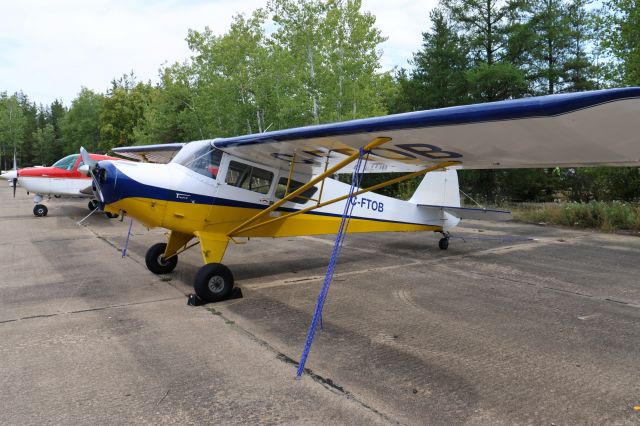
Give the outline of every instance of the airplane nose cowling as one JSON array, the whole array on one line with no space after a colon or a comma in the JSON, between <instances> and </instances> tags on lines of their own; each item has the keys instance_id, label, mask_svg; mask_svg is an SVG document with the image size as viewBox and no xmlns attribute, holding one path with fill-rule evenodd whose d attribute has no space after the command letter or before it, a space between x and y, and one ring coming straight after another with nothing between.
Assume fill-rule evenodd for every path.
<instances>
[{"instance_id":1,"label":"airplane nose cowling","mask_svg":"<svg viewBox=\"0 0 640 426\"><path fill-rule=\"evenodd\" d=\"M109 181L109 176L114 174L108 172L115 167L108 161L100 161L95 167L93 171L93 181L92 185L95 195L102 205L101 208L105 205L117 201L117 198L113 196L113 189L109 186L113 186L113 183Z\"/></svg>"},{"instance_id":2,"label":"airplane nose cowling","mask_svg":"<svg viewBox=\"0 0 640 426\"><path fill-rule=\"evenodd\" d=\"M127 175L120 171L113 161L109 160L101 160L94 171L94 178L93 185L96 186L96 194L100 202L106 205L114 203L131 195L129 193L131 179Z\"/></svg>"},{"instance_id":3,"label":"airplane nose cowling","mask_svg":"<svg viewBox=\"0 0 640 426\"><path fill-rule=\"evenodd\" d=\"M10 181L17 178L17 170L11 170L0 175L0 178Z\"/></svg>"}]
</instances>

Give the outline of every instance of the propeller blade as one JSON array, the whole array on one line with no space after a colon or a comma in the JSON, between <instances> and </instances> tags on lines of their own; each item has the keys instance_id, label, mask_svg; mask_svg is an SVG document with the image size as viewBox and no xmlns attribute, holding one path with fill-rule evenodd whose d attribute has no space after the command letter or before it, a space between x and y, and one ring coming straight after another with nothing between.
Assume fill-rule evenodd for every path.
<instances>
[{"instance_id":1,"label":"propeller blade","mask_svg":"<svg viewBox=\"0 0 640 426\"><path fill-rule=\"evenodd\" d=\"M96 174L94 172L97 167L97 163L94 167L92 161L88 152L83 148L85 147L80 147L80 154L82 159L83 165L81 168L84 168L84 166L88 166L88 173L91 178L93 183L92 187L94 194L99 201L103 201L103 197L100 189L100 185L97 178Z\"/></svg>"},{"instance_id":2,"label":"propeller blade","mask_svg":"<svg viewBox=\"0 0 640 426\"><path fill-rule=\"evenodd\" d=\"M80 152L82 159L82 160L85 165L91 166L91 161L89 153L83 148L85 147L80 147Z\"/></svg>"},{"instance_id":3,"label":"propeller blade","mask_svg":"<svg viewBox=\"0 0 640 426\"><path fill-rule=\"evenodd\" d=\"M18 181L17 177L12 179L13 194L13 198L15 198L16 192L17 181Z\"/></svg>"}]
</instances>

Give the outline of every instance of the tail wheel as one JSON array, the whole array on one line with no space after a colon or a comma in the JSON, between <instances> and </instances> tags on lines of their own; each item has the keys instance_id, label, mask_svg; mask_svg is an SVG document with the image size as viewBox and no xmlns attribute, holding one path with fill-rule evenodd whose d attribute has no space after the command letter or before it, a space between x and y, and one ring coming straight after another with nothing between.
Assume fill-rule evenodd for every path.
<instances>
[{"instance_id":1,"label":"tail wheel","mask_svg":"<svg viewBox=\"0 0 640 426\"><path fill-rule=\"evenodd\" d=\"M194 282L194 289L197 296L204 301L209 302L216 302L228 298L232 291L234 286L234 278L229 268L222 264L218 263L212 263L204 266L198 270Z\"/></svg>"},{"instance_id":2,"label":"tail wheel","mask_svg":"<svg viewBox=\"0 0 640 426\"><path fill-rule=\"evenodd\" d=\"M38 217L42 217L46 216L48 212L48 208L44 205L40 204L38 204L34 207L33 211L34 215Z\"/></svg>"},{"instance_id":3,"label":"tail wheel","mask_svg":"<svg viewBox=\"0 0 640 426\"><path fill-rule=\"evenodd\" d=\"M164 254L167 244L165 243L159 243L150 247L147 252L145 258L145 262L148 269L155 274L167 274L174 270L178 262L178 257L176 254L165 261Z\"/></svg>"},{"instance_id":4,"label":"tail wheel","mask_svg":"<svg viewBox=\"0 0 640 426\"><path fill-rule=\"evenodd\" d=\"M105 214L108 218L112 219L114 218L118 218L119 215L114 213L109 212L105 212Z\"/></svg>"}]
</instances>

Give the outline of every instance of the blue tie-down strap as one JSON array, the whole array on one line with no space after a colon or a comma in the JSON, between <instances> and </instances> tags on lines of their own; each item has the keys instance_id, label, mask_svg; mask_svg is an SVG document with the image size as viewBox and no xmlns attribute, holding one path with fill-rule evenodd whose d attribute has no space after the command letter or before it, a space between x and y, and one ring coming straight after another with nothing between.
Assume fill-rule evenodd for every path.
<instances>
[{"instance_id":1,"label":"blue tie-down strap","mask_svg":"<svg viewBox=\"0 0 640 426\"><path fill-rule=\"evenodd\" d=\"M131 218L125 243L124 247L122 251L122 258L125 258L126 256L127 251L130 238L131 234L132 225L133 221L133 218Z\"/></svg>"},{"instance_id":2,"label":"blue tie-down strap","mask_svg":"<svg viewBox=\"0 0 640 426\"><path fill-rule=\"evenodd\" d=\"M322 313L330 285L332 281L336 264L342 248L355 203L352 202L353 194L360 184L363 174L360 170L364 171L368 160L368 154L362 147L357 162L353 172L351 185L349 190L349 194L343 212L325 277L318 298L299 364L297 372L297 378L300 378L304 370L305 364L312 345L316 330L319 324L322 328Z\"/></svg>"}]
</instances>

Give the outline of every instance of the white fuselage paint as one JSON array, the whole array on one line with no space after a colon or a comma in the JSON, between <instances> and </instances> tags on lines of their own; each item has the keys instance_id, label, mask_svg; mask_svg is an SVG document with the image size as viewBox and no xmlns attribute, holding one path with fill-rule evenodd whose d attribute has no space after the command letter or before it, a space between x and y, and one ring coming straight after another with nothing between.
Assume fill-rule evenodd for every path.
<instances>
[{"instance_id":1,"label":"white fuselage paint","mask_svg":"<svg viewBox=\"0 0 640 426\"><path fill-rule=\"evenodd\" d=\"M266 205L278 200L275 196L276 184L281 177L288 178L289 170L280 170L234 157L228 154L224 154L216 180L199 174L179 164L172 163L166 164L134 163L116 162L112 163L117 169L138 183L181 193L190 193L232 201ZM370 192L355 197L352 217L377 220L440 226L447 230L456 226L460 219L440 209L420 207L414 203ZM232 160L251 165L275 173L269 192L263 194L230 185L225 182L229 163ZM321 201L327 201L349 193L350 185L328 178L324 184ZM314 210L313 212L322 214L341 215L345 208L346 199ZM287 202L282 207L298 210L317 204L314 200L301 204ZM309 176L297 176L294 172L293 179L302 182L309 182ZM319 189L313 197L319 196ZM320 183L315 185L320 189Z\"/></svg>"},{"instance_id":2,"label":"white fuselage paint","mask_svg":"<svg viewBox=\"0 0 640 426\"><path fill-rule=\"evenodd\" d=\"M91 197L91 194L84 194L79 191L85 189L91 185L91 178L61 178L39 177L28 177L18 176L18 184L23 187L26 191L43 196L59 195L64 196Z\"/></svg>"}]
</instances>

